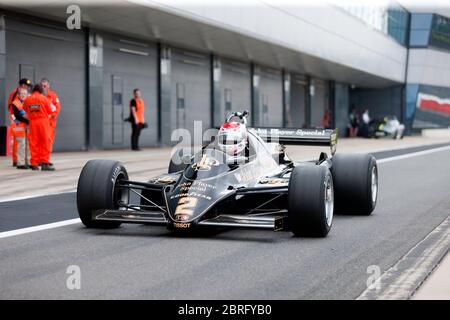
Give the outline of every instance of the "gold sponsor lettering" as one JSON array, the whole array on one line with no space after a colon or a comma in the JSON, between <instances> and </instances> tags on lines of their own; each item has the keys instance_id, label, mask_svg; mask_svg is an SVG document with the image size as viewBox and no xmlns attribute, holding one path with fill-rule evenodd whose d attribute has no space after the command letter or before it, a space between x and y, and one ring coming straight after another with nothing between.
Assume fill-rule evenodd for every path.
<instances>
[{"instance_id":1,"label":"gold sponsor lettering","mask_svg":"<svg viewBox=\"0 0 450 320\"><path fill-rule=\"evenodd\" d=\"M275 178L263 178L265 179L261 179L260 182L262 184L281 184L288 183L288 181L287 179Z\"/></svg>"},{"instance_id":2,"label":"gold sponsor lettering","mask_svg":"<svg viewBox=\"0 0 450 320\"><path fill-rule=\"evenodd\" d=\"M215 159L208 157L207 155L203 155L201 160L198 162L193 164L192 167L195 170L202 170L207 171L211 170L212 166L217 166L219 165L219 161Z\"/></svg>"},{"instance_id":3,"label":"gold sponsor lettering","mask_svg":"<svg viewBox=\"0 0 450 320\"><path fill-rule=\"evenodd\" d=\"M186 197L194 197L207 200L211 200L212 199L210 196L195 192L185 192L170 196L171 201L173 199L174 199Z\"/></svg>"},{"instance_id":4,"label":"gold sponsor lettering","mask_svg":"<svg viewBox=\"0 0 450 320\"><path fill-rule=\"evenodd\" d=\"M175 228L178 228L185 229L190 227L191 223L180 223L176 222L173 224Z\"/></svg>"},{"instance_id":5,"label":"gold sponsor lettering","mask_svg":"<svg viewBox=\"0 0 450 320\"><path fill-rule=\"evenodd\" d=\"M175 216L175 220L177 221L181 221L181 222L189 220L189 215L181 214L179 214Z\"/></svg>"},{"instance_id":6,"label":"gold sponsor lettering","mask_svg":"<svg viewBox=\"0 0 450 320\"><path fill-rule=\"evenodd\" d=\"M162 183L170 183L174 182L174 179L170 176L164 176L159 178L158 177L157 182Z\"/></svg>"}]
</instances>

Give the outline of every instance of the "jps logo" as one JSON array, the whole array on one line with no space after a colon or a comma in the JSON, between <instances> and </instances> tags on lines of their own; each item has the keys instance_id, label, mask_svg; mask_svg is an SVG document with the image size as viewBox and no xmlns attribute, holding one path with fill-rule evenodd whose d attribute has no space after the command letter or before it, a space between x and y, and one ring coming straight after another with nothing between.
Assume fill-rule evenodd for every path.
<instances>
[{"instance_id":1,"label":"jps logo","mask_svg":"<svg viewBox=\"0 0 450 320\"><path fill-rule=\"evenodd\" d=\"M156 182L161 183L170 183L174 182L174 179L172 177L168 176L163 176L158 178L157 178Z\"/></svg>"},{"instance_id":2,"label":"jps logo","mask_svg":"<svg viewBox=\"0 0 450 320\"><path fill-rule=\"evenodd\" d=\"M192 168L195 170L200 170L207 171L211 170L212 166L217 166L219 165L219 161L215 159L208 157L207 155L203 155L201 160L198 162L192 165Z\"/></svg>"}]
</instances>

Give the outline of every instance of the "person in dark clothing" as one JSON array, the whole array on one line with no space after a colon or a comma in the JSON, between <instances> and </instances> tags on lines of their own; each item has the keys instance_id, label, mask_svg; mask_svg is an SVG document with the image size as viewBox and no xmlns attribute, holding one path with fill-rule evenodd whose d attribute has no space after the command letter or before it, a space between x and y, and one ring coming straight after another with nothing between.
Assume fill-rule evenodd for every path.
<instances>
[{"instance_id":1,"label":"person in dark clothing","mask_svg":"<svg viewBox=\"0 0 450 320\"><path fill-rule=\"evenodd\" d=\"M358 134L358 130L360 125L360 121L358 112L357 112L356 108L352 108L351 112L349 115L349 122L348 126L349 132L349 137L356 137Z\"/></svg>"},{"instance_id":2,"label":"person in dark clothing","mask_svg":"<svg viewBox=\"0 0 450 320\"><path fill-rule=\"evenodd\" d=\"M129 119L131 123L132 128L131 143L131 149L135 151L140 151L139 144L139 137L142 129L145 122L144 117L144 112L145 108L144 101L141 97L141 93L139 89L134 89L133 92L134 98L130 102L130 115Z\"/></svg>"}]
</instances>

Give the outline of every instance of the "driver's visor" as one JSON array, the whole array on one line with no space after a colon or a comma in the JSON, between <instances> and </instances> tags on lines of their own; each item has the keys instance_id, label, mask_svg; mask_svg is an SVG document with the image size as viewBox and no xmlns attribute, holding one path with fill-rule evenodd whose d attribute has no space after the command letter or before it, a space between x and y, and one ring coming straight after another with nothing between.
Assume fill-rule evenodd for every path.
<instances>
[{"instance_id":1,"label":"driver's visor","mask_svg":"<svg viewBox=\"0 0 450 320\"><path fill-rule=\"evenodd\" d=\"M223 134L225 135L221 135L217 138L219 138L219 143L225 145L232 145L239 144L243 140L242 136L230 134Z\"/></svg>"}]
</instances>

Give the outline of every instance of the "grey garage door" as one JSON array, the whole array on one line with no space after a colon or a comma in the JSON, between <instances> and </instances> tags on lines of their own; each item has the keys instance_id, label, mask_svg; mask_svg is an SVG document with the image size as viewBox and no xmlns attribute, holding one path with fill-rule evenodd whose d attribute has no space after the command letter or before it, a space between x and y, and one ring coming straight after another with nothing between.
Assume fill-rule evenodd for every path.
<instances>
[{"instance_id":1,"label":"grey garage door","mask_svg":"<svg viewBox=\"0 0 450 320\"><path fill-rule=\"evenodd\" d=\"M250 65L240 62L225 59L221 59L220 95L220 110L215 110L214 126L219 127L226 119L226 118L231 112L236 111L251 110L251 78Z\"/></svg>"},{"instance_id":2,"label":"grey garage door","mask_svg":"<svg viewBox=\"0 0 450 320\"><path fill-rule=\"evenodd\" d=\"M300 75L293 74L291 75L290 98L290 112L287 116L290 121L289 126L298 128L307 126L306 117L306 107L305 109L306 101L306 91L307 85L305 77Z\"/></svg>"},{"instance_id":3,"label":"grey garage door","mask_svg":"<svg viewBox=\"0 0 450 320\"><path fill-rule=\"evenodd\" d=\"M7 18L6 23L6 89L8 94L17 84L20 77L29 77L34 83L44 76L50 79L52 88L59 96L62 106L57 125L56 138L54 150L80 150L85 148L86 140L86 88L85 65L85 34L81 31L68 31L62 26L56 26L46 23L32 23Z\"/></svg>"},{"instance_id":4,"label":"grey garage door","mask_svg":"<svg viewBox=\"0 0 450 320\"><path fill-rule=\"evenodd\" d=\"M171 126L172 130L176 128L187 128L193 135L194 131L194 121L201 121L203 130L207 129L211 127L211 97L210 60L208 55L176 49L171 49Z\"/></svg>"},{"instance_id":5,"label":"grey garage door","mask_svg":"<svg viewBox=\"0 0 450 320\"><path fill-rule=\"evenodd\" d=\"M281 71L274 69L258 67L255 68L255 72L259 77L259 92L258 101L255 101L255 112L257 112L255 119L255 125L263 127L282 127L283 123L282 93L282 76Z\"/></svg>"},{"instance_id":6,"label":"grey garage door","mask_svg":"<svg viewBox=\"0 0 450 320\"><path fill-rule=\"evenodd\" d=\"M145 105L145 119L149 127L141 132L140 146L155 146L157 142L158 123L157 108L157 52L156 45L139 41L127 39L114 35L104 34L104 70L103 100L104 104L103 121L103 141L104 147L110 148L130 146L131 127L129 122L122 121L129 116L129 103L133 96L133 89L140 88Z\"/></svg>"},{"instance_id":7,"label":"grey garage door","mask_svg":"<svg viewBox=\"0 0 450 320\"><path fill-rule=\"evenodd\" d=\"M313 94L311 98L311 127L323 127L322 120L324 116L326 109L330 107L329 104L329 96L328 83L322 80L314 79L312 82L313 88L314 86Z\"/></svg>"}]
</instances>

